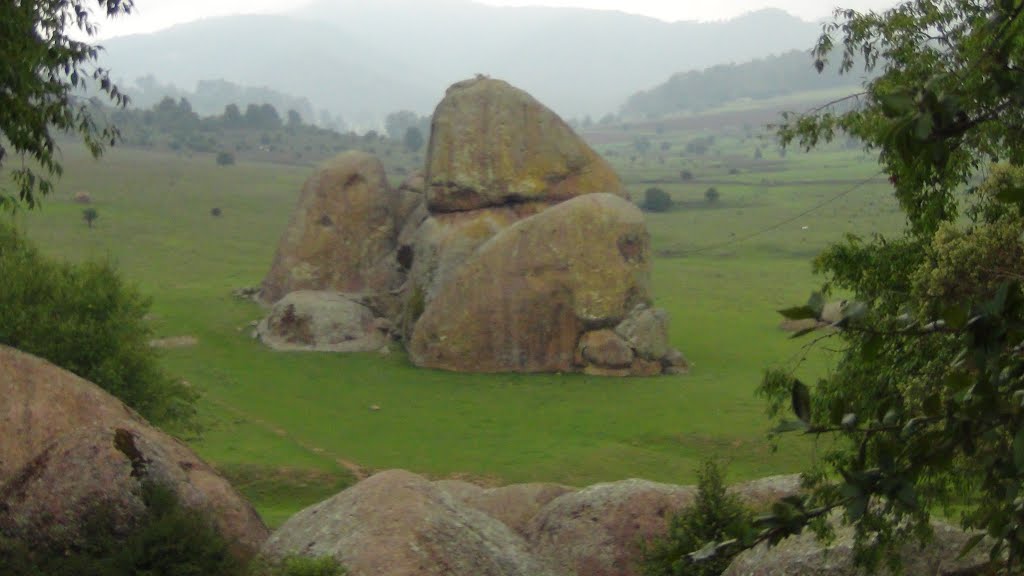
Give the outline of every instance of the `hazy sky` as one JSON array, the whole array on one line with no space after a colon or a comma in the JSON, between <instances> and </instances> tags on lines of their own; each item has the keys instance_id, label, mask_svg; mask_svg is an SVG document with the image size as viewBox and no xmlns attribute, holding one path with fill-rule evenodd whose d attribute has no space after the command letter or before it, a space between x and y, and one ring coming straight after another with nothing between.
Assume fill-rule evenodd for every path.
<instances>
[{"instance_id":1,"label":"hazy sky","mask_svg":"<svg viewBox=\"0 0 1024 576\"><path fill-rule=\"evenodd\" d=\"M498 6L567 6L614 10L646 15L668 21L687 20L721 20L766 7L780 8L807 20L816 20L829 16L836 5L861 10L882 10L897 4L898 0L477 0L483 3ZM155 31L175 24L208 17L247 13L281 13L300 7L312 0L135 0L136 12L131 16L114 21L103 21L100 33L101 37ZM419 0L425 4L433 0ZM373 2L378 0L361 0L367 2Z\"/></svg>"}]
</instances>

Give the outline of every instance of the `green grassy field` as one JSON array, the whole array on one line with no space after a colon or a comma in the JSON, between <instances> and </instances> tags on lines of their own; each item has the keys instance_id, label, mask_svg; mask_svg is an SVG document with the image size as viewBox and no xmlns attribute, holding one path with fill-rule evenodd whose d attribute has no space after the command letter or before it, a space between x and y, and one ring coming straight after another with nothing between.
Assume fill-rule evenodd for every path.
<instances>
[{"instance_id":1,"label":"green grassy field","mask_svg":"<svg viewBox=\"0 0 1024 576\"><path fill-rule=\"evenodd\" d=\"M651 134L654 151L631 163L627 154L632 138L596 147L621 150L612 159L638 199L647 186L663 186L682 206L671 213L650 215L656 302L672 314L671 340L694 364L691 375L645 379L605 379L575 375L471 375L416 369L402 353L342 355L272 352L251 339L249 324L264 313L257 305L231 297L231 290L260 283L309 168L266 164L215 165L212 155L192 158L115 148L99 163L72 147L65 150L66 175L42 210L18 215L18 222L48 254L70 259L109 258L153 300L153 324L159 337L196 336L198 346L165 351L167 369L203 390L200 411L206 431L189 443L230 477L271 524L349 484L353 466L369 471L397 467L436 477L458 476L493 483L552 481L576 485L634 477L690 483L701 460L710 457L727 463L730 480L796 471L816 452L810 440L786 439L774 452L765 436L771 425L754 393L762 371L771 365L791 365L804 354L803 341L789 341L774 310L803 301L817 284L808 261L824 246L846 234L897 230L902 222L884 182L873 181L803 217L756 235L859 184L878 171L860 152L837 148L811 156L790 152L784 159L766 146L762 161L750 160L759 140L724 132L706 158L677 155L699 132ZM91 193L100 217L89 230L70 196L79 190ZM826 353L811 353L800 372L810 378L829 369ZM722 193L715 205L703 203L703 191L712 184ZM662 140L672 143L665 162L657 160ZM693 182L678 179L683 166L696 171Z\"/></svg>"}]
</instances>

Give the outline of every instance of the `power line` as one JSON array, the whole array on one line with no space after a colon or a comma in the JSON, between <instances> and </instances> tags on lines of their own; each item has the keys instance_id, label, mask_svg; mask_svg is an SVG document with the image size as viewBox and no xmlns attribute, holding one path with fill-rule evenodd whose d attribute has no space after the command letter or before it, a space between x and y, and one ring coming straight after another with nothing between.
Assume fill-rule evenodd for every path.
<instances>
[{"instance_id":1,"label":"power line","mask_svg":"<svg viewBox=\"0 0 1024 576\"><path fill-rule=\"evenodd\" d=\"M810 214L848 195L875 180L884 171L880 171L857 183L851 187L791 217L765 228L725 241L682 252L672 252L670 256L687 256L726 247L747 241L778 229ZM659 251L663 252L670 251L675 247L683 245L683 243L677 243Z\"/></svg>"}]
</instances>

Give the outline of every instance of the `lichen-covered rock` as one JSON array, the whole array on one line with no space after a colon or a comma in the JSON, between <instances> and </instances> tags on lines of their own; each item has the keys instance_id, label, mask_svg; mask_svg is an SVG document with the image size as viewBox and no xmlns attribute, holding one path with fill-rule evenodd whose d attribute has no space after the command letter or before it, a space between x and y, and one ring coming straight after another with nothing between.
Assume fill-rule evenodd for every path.
<instances>
[{"instance_id":1,"label":"lichen-covered rock","mask_svg":"<svg viewBox=\"0 0 1024 576\"><path fill-rule=\"evenodd\" d=\"M433 300L439 290L478 248L498 233L519 221L540 212L545 206L537 204L518 205L445 214L436 214L429 217L420 224L413 241L413 252L409 275L409 294L421 293L424 306Z\"/></svg>"},{"instance_id":2,"label":"lichen-covered rock","mask_svg":"<svg viewBox=\"0 0 1024 576\"><path fill-rule=\"evenodd\" d=\"M351 293L386 291L395 288L400 279L393 257L400 223L396 221L402 198L388 183L383 167L377 158L367 153L352 151L341 154L320 168L305 184L289 224L279 244L272 267L262 284L261 299L267 303L274 303L288 293L299 290L324 290Z\"/></svg>"},{"instance_id":3,"label":"lichen-covered rock","mask_svg":"<svg viewBox=\"0 0 1024 576\"><path fill-rule=\"evenodd\" d=\"M428 206L432 212L455 212L529 201L557 202L587 193L606 192L628 197L622 182L608 164L580 138L554 113L525 92L499 80L479 78L458 83L450 87L434 114L427 160L426 184Z\"/></svg>"},{"instance_id":4,"label":"lichen-covered rock","mask_svg":"<svg viewBox=\"0 0 1024 576\"><path fill-rule=\"evenodd\" d=\"M257 335L263 343L277 350L300 350L346 352L366 352L378 350L389 341L387 329L391 322L383 324L358 296L347 295L334 292L297 291L290 293L275 303L268 317L261 321L257 327Z\"/></svg>"},{"instance_id":5,"label":"lichen-covered rock","mask_svg":"<svg viewBox=\"0 0 1024 576\"><path fill-rule=\"evenodd\" d=\"M149 480L172 490L185 506L206 513L242 559L253 556L269 533L255 511L215 470L196 456L185 445L150 426L118 400L92 384L38 358L0 346L0 473L0 523L6 533L71 545L86 537L83 515L99 506L108 507L120 529L130 529L144 509L140 486Z\"/></svg>"},{"instance_id":6,"label":"lichen-covered rock","mask_svg":"<svg viewBox=\"0 0 1024 576\"><path fill-rule=\"evenodd\" d=\"M586 332L580 339L578 347L579 356L586 363L591 363L602 367L615 368L626 368L632 365L634 358L634 352L630 345L613 331L609 329Z\"/></svg>"},{"instance_id":7,"label":"lichen-covered rock","mask_svg":"<svg viewBox=\"0 0 1024 576\"><path fill-rule=\"evenodd\" d=\"M460 371L487 372L572 371L579 337L590 326L615 325L639 304L649 303L649 239L640 210L630 203L612 194L587 194L562 203L505 228L479 248L443 283L415 324L409 348L411 358L416 365Z\"/></svg>"},{"instance_id":8,"label":"lichen-covered rock","mask_svg":"<svg viewBox=\"0 0 1024 576\"><path fill-rule=\"evenodd\" d=\"M632 576L639 574L640 542L665 532L669 518L695 500L696 490L693 486L679 486L634 479L611 483L598 484L555 498L531 520L526 530L527 540L535 553L562 573L592 576Z\"/></svg>"},{"instance_id":9,"label":"lichen-covered rock","mask_svg":"<svg viewBox=\"0 0 1024 576\"><path fill-rule=\"evenodd\" d=\"M42 359L15 349L0 345L0 485L6 482L54 440L72 431L88 425L141 418L119 400L87 381Z\"/></svg>"},{"instance_id":10,"label":"lichen-covered rock","mask_svg":"<svg viewBox=\"0 0 1024 576\"><path fill-rule=\"evenodd\" d=\"M647 359L660 359L666 356L670 351L670 346L668 338L668 313L662 309L641 306L632 311L615 329L616 333L632 346L638 355Z\"/></svg>"},{"instance_id":11,"label":"lichen-covered rock","mask_svg":"<svg viewBox=\"0 0 1024 576\"><path fill-rule=\"evenodd\" d=\"M839 527L836 532L836 540L827 548L817 540L811 531L806 530L801 535L789 537L777 545L770 548L763 544L739 554L722 576L865 576L870 573L853 567L853 530L848 527ZM978 546L966 558L958 559L959 553L970 537L967 533L945 524L933 522L935 540L923 549L915 543L907 543L900 553L905 576L948 576L964 574L988 574L981 569L986 566L989 557L982 546ZM876 574L891 574L882 565Z\"/></svg>"},{"instance_id":12,"label":"lichen-covered rock","mask_svg":"<svg viewBox=\"0 0 1024 576\"><path fill-rule=\"evenodd\" d=\"M529 553L523 540L503 523L461 502L442 489L420 476L399 469L374 475L331 498L297 513L276 531L264 546L263 552L273 559L289 555L332 556L346 566L352 576L545 576L552 572Z\"/></svg>"}]
</instances>

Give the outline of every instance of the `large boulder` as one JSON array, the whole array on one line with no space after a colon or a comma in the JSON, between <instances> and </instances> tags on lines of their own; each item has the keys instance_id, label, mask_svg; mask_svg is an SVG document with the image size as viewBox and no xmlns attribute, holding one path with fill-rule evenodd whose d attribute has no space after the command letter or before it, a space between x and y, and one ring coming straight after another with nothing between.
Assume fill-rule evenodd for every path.
<instances>
[{"instance_id":1,"label":"large boulder","mask_svg":"<svg viewBox=\"0 0 1024 576\"><path fill-rule=\"evenodd\" d=\"M268 531L253 508L212 468L180 442L155 429L114 397L92 384L41 359L4 347L0 347L0 436L0 525L11 534L71 544L87 536L86 515L98 507L109 508L119 526L128 530L143 512L142 485L150 480L173 491L185 506L206 513L241 558L250 557L268 536Z\"/></svg>"},{"instance_id":2,"label":"large boulder","mask_svg":"<svg viewBox=\"0 0 1024 576\"><path fill-rule=\"evenodd\" d=\"M257 325L257 335L261 341L276 350L302 350L344 352L366 352L379 350L389 342L389 322L375 317L373 311L357 296L347 295L334 292L298 291L290 293L275 303L268 317Z\"/></svg>"},{"instance_id":3,"label":"large boulder","mask_svg":"<svg viewBox=\"0 0 1024 576\"><path fill-rule=\"evenodd\" d=\"M436 295L416 322L409 347L412 361L419 366L477 372L572 371L580 336L589 327L616 326L639 304L649 303L649 240L642 213L628 201L611 194L587 194L562 203L505 228L479 248L439 287Z\"/></svg>"},{"instance_id":4,"label":"large boulder","mask_svg":"<svg viewBox=\"0 0 1024 576\"><path fill-rule=\"evenodd\" d=\"M865 576L868 572L854 567L853 560L854 533L851 527L839 527L836 532L836 540L827 546L819 542L810 530L805 530L802 534L790 537L773 547L762 544L739 554L725 571L722 576ZM965 558L958 558L960 552L971 536L959 529L937 522L933 522L934 540L923 548L914 542L903 545L900 555L905 576L947 576L967 574L988 574L986 568L988 556L984 546L978 546ZM878 574L891 574L888 570L882 569Z\"/></svg>"},{"instance_id":5,"label":"large boulder","mask_svg":"<svg viewBox=\"0 0 1024 576\"><path fill-rule=\"evenodd\" d=\"M434 112L426 170L427 202L431 212L455 212L529 201L557 202L592 192L605 192L628 196L621 181L609 165L580 138L554 113L525 92L499 80L479 77L452 85Z\"/></svg>"},{"instance_id":6,"label":"large boulder","mask_svg":"<svg viewBox=\"0 0 1024 576\"><path fill-rule=\"evenodd\" d=\"M508 576L543 576L552 572L530 555L522 539L501 522L458 501L446 491L420 476L398 469L374 475L331 498L297 513L276 531L264 546L263 552L272 559L289 555L332 556L346 566L352 576Z\"/></svg>"},{"instance_id":7,"label":"large boulder","mask_svg":"<svg viewBox=\"0 0 1024 576\"><path fill-rule=\"evenodd\" d=\"M401 195L389 185L382 165L377 158L364 152L350 151L337 156L319 169L305 184L289 224L279 244L272 267L262 284L261 299L267 303L274 303L288 293L299 290L326 290L350 293L387 291L396 288L401 279L394 261L398 228L403 223L396 221L403 204ZM406 207L415 203L407 199Z\"/></svg>"},{"instance_id":8,"label":"large boulder","mask_svg":"<svg viewBox=\"0 0 1024 576\"><path fill-rule=\"evenodd\" d=\"M696 490L693 486L678 486L634 479L611 483L598 484L556 498L532 518L525 532L532 550L562 573L592 576L632 576L638 574L638 563L641 557L640 542L664 533L669 519L678 511L694 502Z\"/></svg>"}]
</instances>

